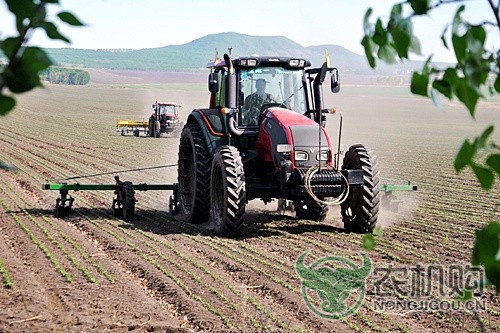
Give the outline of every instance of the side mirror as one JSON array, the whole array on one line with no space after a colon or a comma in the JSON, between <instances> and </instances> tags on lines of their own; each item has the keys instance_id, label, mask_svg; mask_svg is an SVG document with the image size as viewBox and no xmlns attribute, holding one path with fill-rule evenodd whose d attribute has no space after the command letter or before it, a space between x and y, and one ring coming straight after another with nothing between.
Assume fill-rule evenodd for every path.
<instances>
[{"instance_id":1,"label":"side mirror","mask_svg":"<svg viewBox=\"0 0 500 333\"><path fill-rule=\"evenodd\" d=\"M331 75L331 92L334 93L338 93L340 90L340 85L337 68L334 68Z\"/></svg>"},{"instance_id":2,"label":"side mirror","mask_svg":"<svg viewBox=\"0 0 500 333\"><path fill-rule=\"evenodd\" d=\"M215 93L218 92L219 88L219 74L217 73L210 73L208 79L208 88L211 93Z\"/></svg>"}]
</instances>

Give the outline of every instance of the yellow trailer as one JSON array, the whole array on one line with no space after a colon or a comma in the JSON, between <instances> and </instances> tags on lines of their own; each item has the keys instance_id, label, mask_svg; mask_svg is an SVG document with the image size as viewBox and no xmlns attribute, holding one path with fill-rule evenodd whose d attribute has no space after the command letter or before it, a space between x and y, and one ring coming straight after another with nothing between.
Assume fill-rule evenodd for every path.
<instances>
[{"instance_id":1,"label":"yellow trailer","mask_svg":"<svg viewBox=\"0 0 500 333\"><path fill-rule=\"evenodd\" d=\"M140 132L144 132L144 134L147 134L148 128L148 121L144 121L124 120L120 120L122 121L118 121L116 126L116 130L120 132L122 136L123 136L129 133L133 133L134 136L138 137L140 134Z\"/></svg>"}]
</instances>

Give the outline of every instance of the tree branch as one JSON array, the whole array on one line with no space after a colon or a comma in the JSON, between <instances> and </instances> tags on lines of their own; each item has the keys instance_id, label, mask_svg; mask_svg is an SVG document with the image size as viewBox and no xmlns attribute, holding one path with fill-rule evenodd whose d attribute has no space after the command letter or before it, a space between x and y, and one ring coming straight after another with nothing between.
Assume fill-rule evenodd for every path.
<instances>
[{"instance_id":1,"label":"tree branch","mask_svg":"<svg viewBox=\"0 0 500 333\"><path fill-rule=\"evenodd\" d=\"M497 22L497 26L500 32L500 13L499 9L500 5L500 1L499 0L499 5L498 3L496 7L494 3L493 4L493 0L488 0L488 4L489 3L491 8L493 12Z\"/></svg>"}]
</instances>

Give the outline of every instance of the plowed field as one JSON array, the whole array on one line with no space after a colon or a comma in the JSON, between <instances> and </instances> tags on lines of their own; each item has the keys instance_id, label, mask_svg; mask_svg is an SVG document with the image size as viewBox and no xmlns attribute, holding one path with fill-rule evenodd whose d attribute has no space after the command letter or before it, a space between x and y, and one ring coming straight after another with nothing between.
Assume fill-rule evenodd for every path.
<instances>
[{"instance_id":1,"label":"plowed field","mask_svg":"<svg viewBox=\"0 0 500 333\"><path fill-rule=\"evenodd\" d=\"M17 172L0 171L0 272L0 332L122 332L126 331L199 332L417 332L498 331L500 327L500 302L493 292L485 291L480 297L486 301L488 309L478 312L414 311L402 314L376 312L365 302L355 314L340 320L330 320L313 315L301 295L301 284L294 265L299 254L309 250L308 262L329 255L358 258L362 235L344 233L339 211L333 208L324 224L296 219L292 213L276 214L276 202L265 205L259 201L249 202L242 237L236 240L215 237L209 225L196 226L183 223L168 214L168 191L137 192L136 216L132 224L113 217L110 207L113 196L112 191L83 191L70 193L75 199L73 213L63 218L54 218L53 209L58 192L41 190L47 180L90 175L177 163L178 140L174 138L157 139L119 135L114 128L117 120L147 120L154 100L180 101L183 105L183 118L194 108L207 106L209 96L204 83L180 83L166 84L105 84L82 87L49 86L20 97L15 111L0 119L0 160L17 166ZM413 180L420 187L417 192L401 194L402 206L398 213L382 211L379 220L384 230L375 249L369 253L373 267L393 265L467 264L470 260L475 230L493 219L500 220L500 212L493 209L500 203L500 183L489 194L482 191L469 171L458 174L452 168L454 155L464 137L478 134L489 122L497 125L496 142L500 141L500 99L482 102L479 107L477 120L473 121L457 103L446 103L440 111L427 100L411 96L407 87L344 86L338 95L326 97L326 104L344 113L343 144L363 143L375 150L383 178ZM177 182L174 167L119 173L122 180L152 184ZM112 184L114 173L77 179L69 182ZM328 116L328 132L336 141L339 114Z\"/></svg>"}]
</instances>

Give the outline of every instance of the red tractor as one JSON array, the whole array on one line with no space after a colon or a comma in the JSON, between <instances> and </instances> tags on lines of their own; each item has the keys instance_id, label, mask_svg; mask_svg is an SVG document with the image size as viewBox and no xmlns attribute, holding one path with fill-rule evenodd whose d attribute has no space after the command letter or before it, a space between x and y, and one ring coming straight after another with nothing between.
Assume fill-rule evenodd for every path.
<instances>
[{"instance_id":1,"label":"red tractor","mask_svg":"<svg viewBox=\"0 0 500 333\"><path fill-rule=\"evenodd\" d=\"M147 134L151 137L155 137L159 138L163 133L175 137L179 137L183 126L182 122L179 118L179 109L181 108L181 104L173 102L161 103L156 101L152 106L154 112L152 116L150 117L148 125L148 130Z\"/></svg>"},{"instance_id":2,"label":"red tractor","mask_svg":"<svg viewBox=\"0 0 500 333\"><path fill-rule=\"evenodd\" d=\"M323 106L323 81L330 75L330 89L334 94L340 90L337 68L329 68L328 61L319 68L310 68L310 61L301 58L256 56L233 58L225 54L224 59L209 63L210 72L207 84L211 93L209 108L196 109L191 112L181 134L178 159L178 192L173 206L189 223L200 223L211 220L217 234L238 237L242 227L247 201L258 198L266 202L276 199L292 200L298 218L321 221L325 219L329 204L340 204L343 223L347 230L361 233L373 231L377 221L380 198L380 185L377 160L374 153L361 144L352 145L345 154L341 168L339 168L340 151L334 151L332 140L325 130L326 114L330 111Z\"/></svg>"}]
</instances>

